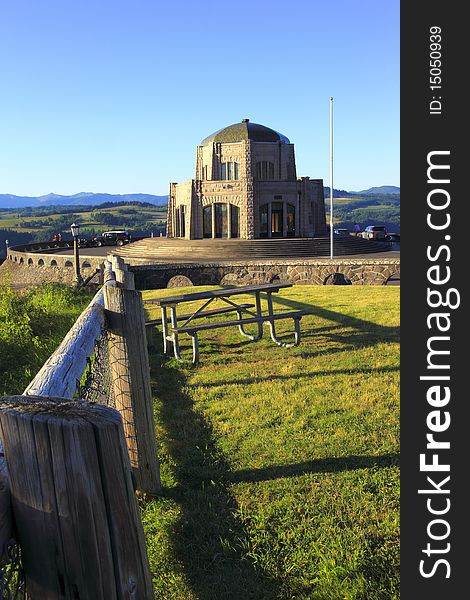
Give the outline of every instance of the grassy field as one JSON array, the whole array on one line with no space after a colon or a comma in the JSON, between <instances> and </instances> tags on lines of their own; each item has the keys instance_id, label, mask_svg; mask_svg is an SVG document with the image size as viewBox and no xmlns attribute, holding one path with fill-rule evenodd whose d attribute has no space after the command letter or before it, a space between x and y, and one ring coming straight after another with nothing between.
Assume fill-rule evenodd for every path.
<instances>
[{"instance_id":1,"label":"grassy field","mask_svg":"<svg viewBox=\"0 0 470 600\"><path fill-rule=\"evenodd\" d=\"M7 394L21 394L51 354L60 343L79 315L92 298L89 290L82 290L78 292L67 286L58 284L45 284L27 290L20 294L10 288L8 279L0 276L0 396Z\"/></svg>"},{"instance_id":2,"label":"grassy field","mask_svg":"<svg viewBox=\"0 0 470 600\"><path fill-rule=\"evenodd\" d=\"M256 599L378 600L399 598L399 289L395 287L295 286L275 295L277 311L314 306L314 314L302 320L303 343L295 349L278 348L267 338L255 343L240 337L234 328L201 332L201 362L198 368L162 357L158 347L150 354L164 496L141 506L157 598L181 600ZM144 291L144 298L173 294L174 290ZM291 325L287 322L278 330L287 332ZM190 356L188 337L186 357Z\"/></svg>"},{"instance_id":3,"label":"grassy field","mask_svg":"<svg viewBox=\"0 0 470 600\"><path fill-rule=\"evenodd\" d=\"M119 205L114 207L96 207L84 209L80 207L71 207L73 211L72 216L74 216L84 230L91 229L108 229L112 227L116 228L118 224L108 225L96 219L96 215L109 215L117 219L120 227L126 228L131 220L138 217L139 221L152 223L166 221L167 211L166 206L153 206ZM69 216L58 207L55 213L52 208L48 215L34 214L35 209L31 209L33 214L29 216L19 210L0 211L0 228L8 228L23 232L41 231L57 224L61 224L64 220L72 222Z\"/></svg>"}]
</instances>

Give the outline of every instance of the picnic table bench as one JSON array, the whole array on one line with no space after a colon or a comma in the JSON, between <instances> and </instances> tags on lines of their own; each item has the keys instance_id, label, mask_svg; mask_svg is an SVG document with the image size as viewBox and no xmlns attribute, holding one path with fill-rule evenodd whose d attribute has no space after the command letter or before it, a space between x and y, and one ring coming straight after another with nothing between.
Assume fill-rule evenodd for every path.
<instances>
[{"instance_id":1,"label":"picnic table bench","mask_svg":"<svg viewBox=\"0 0 470 600\"><path fill-rule=\"evenodd\" d=\"M170 342L172 344L175 357L182 361L179 345L179 334L186 333L192 338L193 354L192 362L196 364L199 359L199 348L198 335L200 331L233 326L238 326L240 334L254 341L260 340L263 335L263 325L269 325L272 340L278 345L284 347L296 346L300 344L300 319L311 312L305 310L274 314L272 295L283 288L292 287L291 283L275 283L232 287L204 292L198 292L169 297L145 300L145 304L155 304L161 307L161 319L150 321L146 324L161 324L163 329L163 351L168 354ZM294 341L290 343L283 342L276 337L275 321L293 318L294 324ZM238 318L225 321L220 321L197 324L193 323L194 319L231 312L236 312ZM177 307L183 304L196 301L205 301L200 307L191 314L177 315ZM255 304L237 304L232 297L244 294L255 294ZM216 300L220 300L229 306L211 310L203 310ZM260 293L267 293L267 314L262 314ZM257 324L257 334L253 335L246 332L243 325ZM170 322L166 310L170 309ZM183 325L179 323L184 320Z\"/></svg>"}]
</instances>

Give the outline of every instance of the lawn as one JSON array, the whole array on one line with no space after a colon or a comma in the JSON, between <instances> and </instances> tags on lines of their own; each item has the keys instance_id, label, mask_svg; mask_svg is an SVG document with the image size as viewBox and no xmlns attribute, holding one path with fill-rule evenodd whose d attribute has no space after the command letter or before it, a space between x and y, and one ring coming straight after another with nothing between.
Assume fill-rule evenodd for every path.
<instances>
[{"instance_id":1,"label":"lawn","mask_svg":"<svg viewBox=\"0 0 470 600\"><path fill-rule=\"evenodd\" d=\"M256 599L379 600L399 598L399 287L316 286L294 286L274 295L277 311L313 307L314 315L302 319L302 344L290 349L276 347L268 337L256 343L239 336L235 328L207 331L200 333L201 361L198 367L161 356L160 334L150 355L164 495L141 506L157 599ZM144 298L175 294L173 290L144 291ZM287 333L291 320L278 328ZM190 357L190 342L188 337L185 356ZM159 316L155 309L148 316Z\"/></svg>"}]
</instances>

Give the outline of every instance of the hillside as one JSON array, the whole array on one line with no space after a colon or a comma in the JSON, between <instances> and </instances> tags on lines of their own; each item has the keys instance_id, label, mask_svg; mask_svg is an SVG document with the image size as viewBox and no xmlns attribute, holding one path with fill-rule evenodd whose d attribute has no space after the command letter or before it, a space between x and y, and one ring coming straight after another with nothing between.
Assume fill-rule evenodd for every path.
<instances>
[{"instance_id":1,"label":"hillside","mask_svg":"<svg viewBox=\"0 0 470 600\"><path fill-rule=\"evenodd\" d=\"M10 209L0 209L0 258L5 256L5 243L7 239L10 246L25 243L31 243L51 239L54 234L61 233L63 239L71 239L70 224L75 222L81 225L81 236L87 237L92 234L115 228L131 230L134 236L148 236L153 232L155 236L165 232L166 222L166 206L143 202L112 202L108 201L97 206L83 205L69 205L29 207Z\"/></svg>"},{"instance_id":2,"label":"hillside","mask_svg":"<svg viewBox=\"0 0 470 600\"><path fill-rule=\"evenodd\" d=\"M10 194L0 194L0 208L11 208L34 207L59 205L62 206L74 205L87 206L95 206L107 202L144 202L156 205L162 205L167 204L168 196L158 196L150 194L115 194L84 192L81 192L73 195L60 195L52 193L38 197L18 196Z\"/></svg>"},{"instance_id":3,"label":"hillside","mask_svg":"<svg viewBox=\"0 0 470 600\"><path fill-rule=\"evenodd\" d=\"M395 186L382 186L378 187L374 187L358 192L352 192L355 194L365 195L388 194L400 194L400 188Z\"/></svg>"},{"instance_id":4,"label":"hillside","mask_svg":"<svg viewBox=\"0 0 470 600\"><path fill-rule=\"evenodd\" d=\"M334 189L333 201L334 219L335 226L352 230L356 222L364 229L367 225L384 225L389 232L400 232L400 194L387 191L393 188L399 192L400 188L392 186L382 186L359 192L346 192ZM329 188L325 188L325 203L327 215L329 221Z\"/></svg>"}]
</instances>

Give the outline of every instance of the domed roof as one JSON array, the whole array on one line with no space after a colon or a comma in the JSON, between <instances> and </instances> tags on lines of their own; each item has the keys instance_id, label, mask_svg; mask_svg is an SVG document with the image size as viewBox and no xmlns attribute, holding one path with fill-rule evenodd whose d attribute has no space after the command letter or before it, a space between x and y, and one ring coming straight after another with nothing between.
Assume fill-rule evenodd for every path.
<instances>
[{"instance_id":1,"label":"domed roof","mask_svg":"<svg viewBox=\"0 0 470 600\"><path fill-rule=\"evenodd\" d=\"M281 141L286 143L290 143L288 138L274 130L262 125L250 122L249 119L244 119L239 123L233 124L217 131L201 141L200 146L206 146L214 142L225 143L232 143L247 140L258 142L276 142Z\"/></svg>"}]
</instances>

